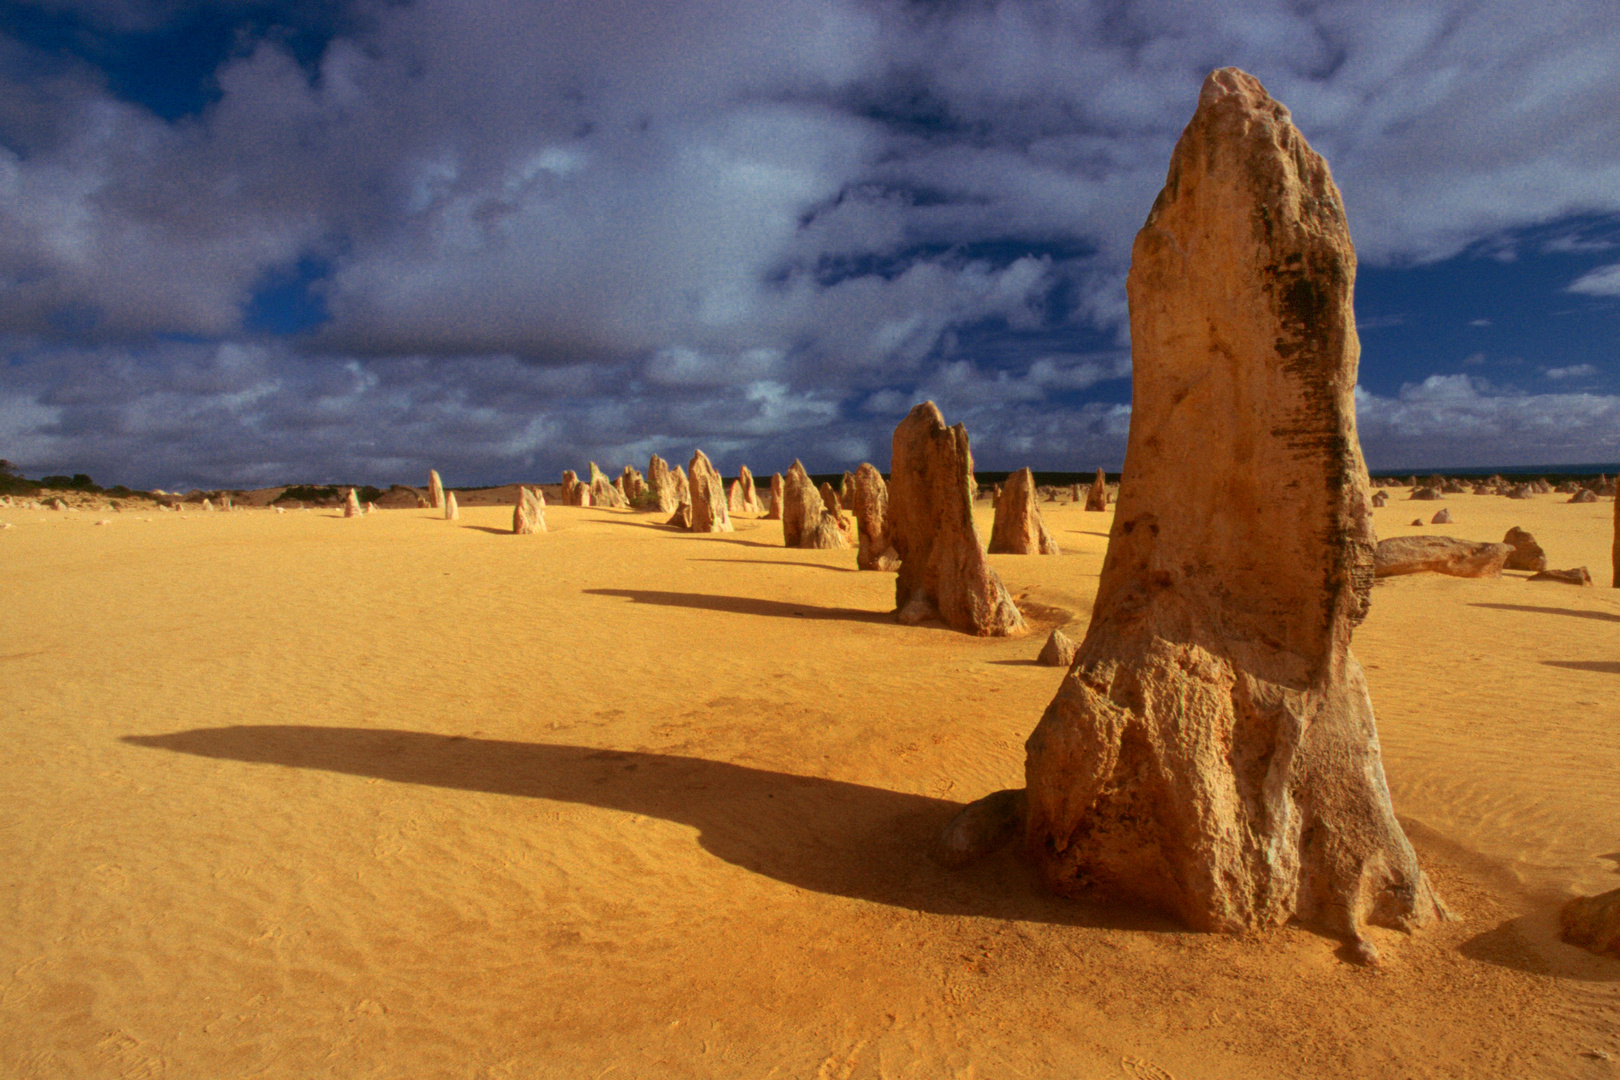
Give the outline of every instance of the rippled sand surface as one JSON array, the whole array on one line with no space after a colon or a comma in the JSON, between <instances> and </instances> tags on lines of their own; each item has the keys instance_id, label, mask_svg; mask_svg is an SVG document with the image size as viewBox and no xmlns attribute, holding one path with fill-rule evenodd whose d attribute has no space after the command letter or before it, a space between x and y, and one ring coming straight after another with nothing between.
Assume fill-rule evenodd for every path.
<instances>
[{"instance_id":1,"label":"rippled sand surface","mask_svg":"<svg viewBox=\"0 0 1620 1080\"><path fill-rule=\"evenodd\" d=\"M1023 640L984 640L891 622L893 575L854 572L852 554L784 551L776 522L743 521L730 537L680 535L652 515L550 506L547 535L512 537L506 508L466 508L455 524L413 509L343 520L330 511L101 515L1 511L0 678L0 1077L804 1077L1167 1078L1620 1076L1620 965L1557 943L1553 916L1564 896L1620 886L1620 590L1420 576L1381 583L1355 648L1368 670L1396 807L1458 921L1412 938L1380 933L1381 971L1341 963L1334 943L1297 929L1239 938L1199 935L1147 913L1049 898L1010 854L953 874L924 858L925 841L965 800L1021 782L1022 746L1062 675L1031 663L1051 625L1085 626L1111 516L1047 505L1063 557L991 557L1039 629ZM1451 497L1456 524L1422 529L1495 541L1514 523L1534 531L1558 567L1584 564L1606 585L1612 503ZM1376 521L1386 537L1438 508L1398 494Z\"/></svg>"}]
</instances>

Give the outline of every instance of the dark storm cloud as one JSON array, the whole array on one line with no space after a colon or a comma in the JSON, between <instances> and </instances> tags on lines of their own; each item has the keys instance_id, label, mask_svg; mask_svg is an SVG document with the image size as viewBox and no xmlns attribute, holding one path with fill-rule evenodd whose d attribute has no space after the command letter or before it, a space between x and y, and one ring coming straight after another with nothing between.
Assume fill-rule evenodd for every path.
<instances>
[{"instance_id":1,"label":"dark storm cloud","mask_svg":"<svg viewBox=\"0 0 1620 1080\"><path fill-rule=\"evenodd\" d=\"M883 464L895 415L925 395L968 422L983 466L1117 464L1127 417L1123 275L1131 244L1208 69L1233 63L1258 73L1334 165L1364 264L1400 266L1451 258L1536 223L1620 215L1620 18L1608 5L1412 4L904 4L803 0L772 5L512 2L319 5L55 2L12 5L31 16L0 50L0 331L11 335L0 390L0 443L11 458L153 483L256 482L297 477L414 479L427 462L453 463L467 482L688 451L698 441L721 462L841 468L867 456ZM1461 461L1476 439L1528 430L1528 413L1608 400L1620 371L1594 356L1591 399L1468 382L1468 394L1363 395L1365 439ZM1545 239L1546 251L1596 251L1590 270L1559 284L1583 301L1615 295L1601 239L1573 232ZM143 86L131 72L168 54L192 96ZM1569 427L1564 447L1612 445L1612 409Z\"/></svg>"}]
</instances>

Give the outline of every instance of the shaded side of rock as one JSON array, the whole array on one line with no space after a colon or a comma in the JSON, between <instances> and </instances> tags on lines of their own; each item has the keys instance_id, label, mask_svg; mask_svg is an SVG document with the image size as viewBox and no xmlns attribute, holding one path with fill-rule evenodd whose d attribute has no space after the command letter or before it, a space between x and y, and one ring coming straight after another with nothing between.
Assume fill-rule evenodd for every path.
<instances>
[{"instance_id":1,"label":"shaded side of rock","mask_svg":"<svg viewBox=\"0 0 1620 1080\"><path fill-rule=\"evenodd\" d=\"M1106 511L1109 506L1105 472L1099 467L1087 494L1085 511L1098 512Z\"/></svg>"},{"instance_id":2,"label":"shaded side of rock","mask_svg":"<svg viewBox=\"0 0 1620 1080\"><path fill-rule=\"evenodd\" d=\"M1565 570L1549 569L1534 574L1526 580L1533 581L1546 581L1581 586L1591 586L1594 582L1587 568L1583 566Z\"/></svg>"},{"instance_id":3,"label":"shaded side of rock","mask_svg":"<svg viewBox=\"0 0 1620 1080\"><path fill-rule=\"evenodd\" d=\"M1502 542L1512 549L1505 562L1503 568L1507 570L1537 572L1547 568L1547 559L1544 551L1532 534L1516 525L1508 530Z\"/></svg>"},{"instance_id":4,"label":"shaded side of rock","mask_svg":"<svg viewBox=\"0 0 1620 1080\"><path fill-rule=\"evenodd\" d=\"M1607 955L1620 959L1620 888L1596 896L1571 898L1560 912L1561 934L1563 941L1600 955Z\"/></svg>"},{"instance_id":5,"label":"shaded side of rock","mask_svg":"<svg viewBox=\"0 0 1620 1080\"><path fill-rule=\"evenodd\" d=\"M765 517L770 520L782 520L784 511L784 481L780 472L772 475L769 498L769 506Z\"/></svg>"},{"instance_id":6,"label":"shaded side of rock","mask_svg":"<svg viewBox=\"0 0 1620 1080\"><path fill-rule=\"evenodd\" d=\"M362 516L363 512L356 489L351 487L348 491L344 504L343 517L352 518Z\"/></svg>"},{"instance_id":7,"label":"shaded side of rock","mask_svg":"<svg viewBox=\"0 0 1620 1080\"><path fill-rule=\"evenodd\" d=\"M1024 621L995 571L988 565L972 516L973 476L969 440L963 425L948 426L932 401L915 406L897 427L893 439L889 489L891 543L901 559L896 582L897 618L910 624L937 617L955 629L982 636L1004 636L1024 631Z\"/></svg>"}]
</instances>

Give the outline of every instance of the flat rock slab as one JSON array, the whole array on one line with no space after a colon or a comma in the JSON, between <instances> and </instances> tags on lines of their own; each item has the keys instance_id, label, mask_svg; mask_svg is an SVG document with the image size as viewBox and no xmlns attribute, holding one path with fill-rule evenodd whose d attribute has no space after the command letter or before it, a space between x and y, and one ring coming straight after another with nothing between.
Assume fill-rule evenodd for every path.
<instances>
[{"instance_id":1,"label":"flat rock slab","mask_svg":"<svg viewBox=\"0 0 1620 1080\"><path fill-rule=\"evenodd\" d=\"M1505 544L1476 542L1441 536L1410 536L1385 539L1377 544L1374 555L1374 569L1377 577L1429 572L1462 577L1498 577L1513 548Z\"/></svg>"}]
</instances>

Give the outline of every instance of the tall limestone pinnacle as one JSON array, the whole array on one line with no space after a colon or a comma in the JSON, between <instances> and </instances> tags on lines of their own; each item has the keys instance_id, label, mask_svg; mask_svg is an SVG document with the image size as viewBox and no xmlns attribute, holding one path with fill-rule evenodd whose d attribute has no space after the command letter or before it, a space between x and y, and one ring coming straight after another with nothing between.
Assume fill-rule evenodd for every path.
<instances>
[{"instance_id":1,"label":"tall limestone pinnacle","mask_svg":"<svg viewBox=\"0 0 1620 1080\"><path fill-rule=\"evenodd\" d=\"M1349 647L1352 630L1367 613L1374 566L1368 480L1357 437L1353 396L1359 354L1352 305L1355 258L1340 196L1325 164L1255 78L1231 67L1211 73L1172 157L1167 180L1135 242L1128 282L1133 363L1133 402L1126 461L1092 620L1070 671L1027 744L1025 842L1059 891L1096 887L1170 912L1198 929L1234 931L1299 920L1351 941L1366 960L1377 956L1361 930L1368 923L1407 929L1431 922L1443 911L1391 808L1366 681Z\"/></svg>"}]
</instances>

